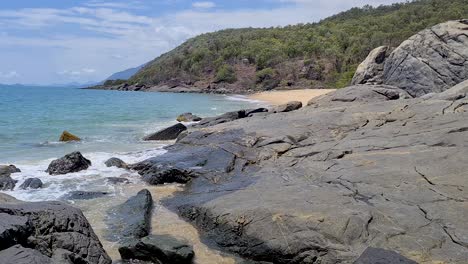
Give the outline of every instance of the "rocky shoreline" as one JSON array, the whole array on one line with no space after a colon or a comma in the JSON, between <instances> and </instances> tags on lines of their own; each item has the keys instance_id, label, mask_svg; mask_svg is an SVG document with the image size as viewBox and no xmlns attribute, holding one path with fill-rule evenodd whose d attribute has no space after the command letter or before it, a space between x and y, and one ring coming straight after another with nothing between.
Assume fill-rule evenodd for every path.
<instances>
[{"instance_id":1,"label":"rocky shoreline","mask_svg":"<svg viewBox=\"0 0 468 264\"><path fill-rule=\"evenodd\" d=\"M135 164L113 159L105 164L138 172L147 184L185 183L184 190L162 201L165 206L196 226L205 240L225 250L243 257L246 263L357 263L465 263L468 258L468 226L466 222L468 201L467 161L468 145L466 134L468 130L468 20L447 22L422 31L395 48L379 47L359 67L351 86L311 100L307 106L294 102L271 109L264 108L235 111L217 117L205 118L192 126L179 126L155 133L148 140L177 139L175 144L166 147L167 153ZM81 211L63 203L53 202L27 203L0 195L0 257L12 263L112 263ZM149 235L148 215L153 205L150 192L144 190L109 212L113 235L117 235L122 258L155 263L191 263L194 256L191 246L174 238ZM87 169L92 162L76 152L52 162L47 171L52 175ZM0 168L0 185L4 190L14 188L16 167L5 166Z\"/></svg>"}]
</instances>

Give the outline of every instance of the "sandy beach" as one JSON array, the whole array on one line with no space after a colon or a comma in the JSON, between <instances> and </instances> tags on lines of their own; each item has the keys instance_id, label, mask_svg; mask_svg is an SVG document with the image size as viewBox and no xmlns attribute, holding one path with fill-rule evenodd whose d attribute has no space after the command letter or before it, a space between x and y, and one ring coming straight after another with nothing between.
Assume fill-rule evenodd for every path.
<instances>
[{"instance_id":1,"label":"sandy beach","mask_svg":"<svg viewBox=\"0 0 468 264\"><path fill-rule=\"evenodd\" d=\"M335 91L335 89L302 89L298 90L292 90L274 91L270 91L262 92L254 94L247 96L251 99L263 101L273 105L277 105L284 104L291 101L301 101L305 105L313 98Z\"/></svg>"}]
</instances>

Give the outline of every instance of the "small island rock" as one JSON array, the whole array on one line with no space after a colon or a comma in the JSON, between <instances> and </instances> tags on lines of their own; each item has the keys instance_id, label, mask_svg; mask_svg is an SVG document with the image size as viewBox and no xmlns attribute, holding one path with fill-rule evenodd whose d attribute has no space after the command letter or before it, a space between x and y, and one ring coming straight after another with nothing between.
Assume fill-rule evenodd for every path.
<instances>
[{"instance_id":1,"label":"small island rock","mask_svg":"<svg viewBox=\"0 0 468 264\"><path fill-rule=\"evenodd\" d=\"M60 137L59 141L62 142L79 141L81 141L82 140L78 137L74 135L67 131L63 131L63 132Z\"/></svg>"},{"instance_id":2,"label":"small island rock","mask_svg":"<svg viewBox=\"0 0 468 264\"><path fill-rule=\"evenodd\" d=\"M86 169L91 165L91 161L82 156L81 152L73 152L51 162L47 170L45 171L52 175L58 175L81 171Z\"/></svg>"}]
</instances>

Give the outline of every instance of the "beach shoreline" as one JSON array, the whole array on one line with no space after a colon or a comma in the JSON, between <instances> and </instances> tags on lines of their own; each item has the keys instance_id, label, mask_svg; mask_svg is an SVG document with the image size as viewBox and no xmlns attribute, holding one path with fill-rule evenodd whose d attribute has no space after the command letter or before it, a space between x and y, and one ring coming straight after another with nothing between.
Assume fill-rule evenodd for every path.
<instances>
[{"instance_id":1,"label":"beach shoreline","mask_svg":"<svg viewBox=\"0 0 468 264\"><path fill-rule=\"evenodd\" d=\"M284 90L266 91L253 94L247 96L248 99L255 100L265 102L271 105L278 105L285 104L292 101L301 101L303 105L307 105L308 101L316 97L321 96L337 90L335 89L299 89L295 90Z\"/></svg>"}]
</instances>

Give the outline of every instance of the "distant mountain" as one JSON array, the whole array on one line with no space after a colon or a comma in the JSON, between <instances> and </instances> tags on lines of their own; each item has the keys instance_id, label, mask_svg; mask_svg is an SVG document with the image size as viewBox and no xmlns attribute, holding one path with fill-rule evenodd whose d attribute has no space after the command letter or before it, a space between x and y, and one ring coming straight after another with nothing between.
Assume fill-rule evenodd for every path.
<instances>
[{"instance_id":1,"label":"distant mountain","mask_svg":"<svg viewBox=\"0 0 468 264\"><path fill-rule=\"evenodd\" d=\"M118 72L113 74L105 80L127 80L129 79L145 66L147 63L144 64L137 67L128 69L123 71Z\"/></svg>"}]
</instances>

